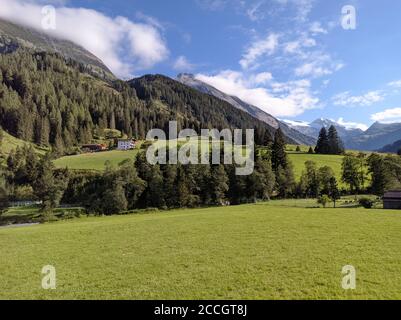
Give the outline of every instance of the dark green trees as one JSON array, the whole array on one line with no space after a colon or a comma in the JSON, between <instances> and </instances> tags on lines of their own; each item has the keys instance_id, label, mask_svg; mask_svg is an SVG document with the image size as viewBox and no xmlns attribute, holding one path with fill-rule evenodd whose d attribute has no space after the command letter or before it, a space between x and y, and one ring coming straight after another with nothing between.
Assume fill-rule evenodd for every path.
<instances>
[{"instance_id":1,"label":"dark green trees","mask_svg":"<svg viewBox=\"0 0 401 320\"><path fill-rule=\"evenodd\" d=\"M9 200L7 191L6 186L6 181L3 173L0 167L0 215L8 208L9 204Z\"/></svg>"},{"instance_id":2,"label":"dark green trees","mask_svg":"<svg viewBox=\"0 0 401 320\"><path fill-rule=\"evenodd\" d=\"M336 128L333 126L332 125L329 129L328 134L329 154L338 155L342 154L344 153L344 149L343 144L341 140L338 135Z\"/></svg>"},{"instance_id":3,"label":"dark green trees","mask_svg":"<svg viewBox=\"0 0 401 320\"><path fill-rule=\"evenodd\" d=\"M223 165L215 165L211 167L210 177L211 199L212 204L217 205L225 205L227 200L226 196L229 189L229 180L226 172Z\"/></svg>"},{"instance_id":4,"label":"dark green trees","mask_svg":"<svg viewBox=\"0 0 401 320\"><path fill-rule=\"evenodd\" d=\"M318 154L328 154L339 155L344 153L344 149L343 144L341 140L338 135L336 128L334 126L330 126L328 133L325 127L322 128L319 134L318 141L316 146L315 151Z\"/></svg>"},{"instance_id":5,"label":"dark green trees","mask_svg":"<svg viewBox=\"0 0 401 320\"><path fill-rule=\"evenodd\" d=\"M315 151L318 154L328 154L330 149L328 137L326 128L324 126L320 131Z\"/></svg>"},{"instance_id":6,"label":"dark green trees","mask_svg":"<svg viewBox=\"0 0 401 320\"><path fill-rule=\"evenodd\" d=\"M278 129L275 134L274 141L272 146L271 155L271 163L273 171L275 175L276 181L276 187L280 197L286 197L292 193L295 186L295 182L292 165L288 158L286 151L286 146L285 139L281 130L282 129Z\"/></svg>"},{"instance_id":7,"label":"dark green trees","mask_svg":"<svg viewBox=\"0 0 401 320\"><path fill-rule=\"evenodd\" d=\"M288 160L286 150L286 144L284 136L281 129L278 129L275 134L274 139L274 140L272 147L272 153L271 157L272 169L276 172L278 171L280 167L285 168L286 168L288 164Z\"/></svg>"},{"instance_id":8,"label":"dark green trees","mask_svg":"<svg viewBox=\"0 0 401 320\"><path fill-rule=\"evenodd\" d=\"M56 171L49 155L46 155L40 162L37 169L37 179L33 182L32 186L35 194L38 200L42 202L41 208L44 213L52 212L59 204L63 196L64 192L67 187L69 178L67 170L60 170Z\"/></svg>"},{"instance_id":9,"label":"dark green trees","mask_svg":"<svg viewBox=\"0 0 401 320\"><path fill-rule=\"evenodd\" d=\"M346 155L343 160L342 165L342 181L350 187L351 193L358 193L361 189L361 181L359 171L360 168L358 158L352 155Z\"/></svg>"}]
</instances>

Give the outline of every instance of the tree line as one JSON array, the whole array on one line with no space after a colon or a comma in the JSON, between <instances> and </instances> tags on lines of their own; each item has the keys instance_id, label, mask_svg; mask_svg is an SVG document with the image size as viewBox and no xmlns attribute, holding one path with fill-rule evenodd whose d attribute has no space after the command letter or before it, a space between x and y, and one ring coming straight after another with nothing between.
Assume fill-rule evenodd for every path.
<instances>
[{"instance_id":1,"label":"tree line","mask_svg":"<svg viewBox=\"0 0 401 320\"><path fill-rule=\"evenodd\" d=\"M148 163L145 152L140 152L134 160L123 161L116 169L107 162L104 172L72 171L65 169L56 169L53 164L51 155L38 156L32 147L18 148L7 157L4 177L10 199L36 199L41 201L41 212L50 212L61 203L78 205L86 208L89 213L106 214L115 214L123 211L146 208L160 208L164 209L190 207L232 205L268 200L273 196L288 197L292 195L296 185L292 166L285 151L285 139L280 129L275 135L274 142L268 150L264 148L255 150L255 171L250 176L236 176L236 165L152 165Z\"/></svg>"}]
</instances>

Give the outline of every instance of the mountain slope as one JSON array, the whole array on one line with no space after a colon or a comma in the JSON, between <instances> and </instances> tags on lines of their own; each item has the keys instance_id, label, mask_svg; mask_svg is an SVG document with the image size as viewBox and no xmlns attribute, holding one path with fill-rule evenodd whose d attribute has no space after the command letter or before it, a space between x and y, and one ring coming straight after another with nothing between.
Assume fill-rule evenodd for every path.
<instances>
[{"instance_id":1,"label":"mountain slope","mask_svg":"<svg viewBox=\"0 0 401 320\"><path fill-rule=\"evenodd\" d=\"M339 136L345 144L349 139L358 136L364 133L361 129L349 129L342 125L334 121L327 119L318 119L310 123L301 122L293 121L283 121L291 127L304 134L313 137L317 138L321 129L321 128L325 127L327 129L333 125L337 130Z\"/></svg>"},{"instance_id":2,"label":"mountain slope","mask_svg":"<svg viewBox=\"0 0 401 320\"><path fill-rule=\"evenodd\" d=\"M178 81L203 93L205 93L225 101L240 110L241 110L262 121L275 129L281 128L284 134L290 139L297 144L312 145L316 143L316 139L305 135L290 127L286 124L278 120L271 115L263 111L257 107L249 104L234 96L231 96L195 78L195 76L191 74L180 74L177 78Z\"/></svg>"},{"instance_id":3,"label":"mountain slope","mask_svg":"<svg viewBox=\"0 0 401 320\"><path fill-rule=\"evenodd\" d=\"M255 139L257 143L261 143L267 138L271 138L276 129L273 127L253 117L247 113L234 107L229 103L225 101L208 94L203 93L165 76L161 75L147 75L140 78L131 80L129 83L136 91L139 98L145 100L156 101L163 109L163 106L172 113L172 119L176 119L185 118L193 120L195 126L191 127L196 130L208 128L215 128L220 130L227 128L232 129L236 128L245 129L255 129ZM180 121L181 128L191 128L184 121ZM295 143L292 139L287 137L288 143Z\"/></svg>"},{"instance_id":4,"label":"mountain slope","mask_svg":"<svg viewBox=\"0 0 401 320\"><path fill-rule=\"evenodd\" d=\"M375 151L380 149L387 145L392 144L396 141L401 139L401 123L388 124L384 124L376 122L365 132L360 135L353 137L347 141L347 145L351 148L361 150Z\"/></svg>"},{"instance_id":5,"label":"mountain slope","mask_svg":"<svg viewBox=\"0 0 401 320\"><path fill-rule=\"evenodd\" d=\"M36 51L55 52L60 54L67 59L71 59L84 65L90 69L91 73L107 80L114 80L115 76L111 72L104 64L101 60L85 49L69 41L54 38L47 35L36 30L11 23L0 18L0 53L11 53L21 47L29 48Z\"/></svg>"},{"instance_id":6,"label":"mountain slope","mask_svg":"<svg viewBox=\"0 0 401 320\"><path fill-rule=\"evenodd\" d=\"M378 152L385 153L398 153L401 149L401 140L399 140L391 144L385 146L379 150L378 151Z\"/></svg>"}]
</instances>

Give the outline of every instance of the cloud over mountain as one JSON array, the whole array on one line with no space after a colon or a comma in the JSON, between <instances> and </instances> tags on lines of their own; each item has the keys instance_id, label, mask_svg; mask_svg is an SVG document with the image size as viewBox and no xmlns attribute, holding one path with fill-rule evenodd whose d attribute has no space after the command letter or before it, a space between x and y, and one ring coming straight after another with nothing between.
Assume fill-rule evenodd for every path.
<instances>
[{"instance_id":1,"label":"cloud over mountain","mask_svg":"<svg viewBox=\"0 0 401 320\"><path fill-rule=\"evenodd\" d=\"M12 0L0 0L0 18L45 32L52 36L71 41L83 47L101 59L116 75L124 78L131 77L135 72L149 68L168 58L169 52L161 30L154 23L140 22L135 22L120 16L112 18L98 11L91 9L67 7L62 5L56 7L56 28L46 30L42 28L42 21L44 17L42 1ZM57 5L57 1L52 3Z\"/></svg>"}]
</instances>

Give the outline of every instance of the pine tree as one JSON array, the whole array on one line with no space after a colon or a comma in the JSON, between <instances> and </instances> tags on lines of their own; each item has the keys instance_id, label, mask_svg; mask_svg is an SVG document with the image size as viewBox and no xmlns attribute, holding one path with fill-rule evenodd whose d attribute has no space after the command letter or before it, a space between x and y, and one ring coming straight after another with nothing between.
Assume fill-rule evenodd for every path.
<instances>
[{"instance_id":1,"label":"pine tree","mask_svg":"<svg viewBox=\"0 0 401 320\"><path fill-rule=\"evenodd\" d=\"M223 165L216 165L211 167L211 178L210 185L211 189L212 203L216 205L224 205L226 200L226 194L229 188L228 184L229 180Z\"/></svg>"},{"instance_id":2,"label":"pine tree","mask_svg":"<svg viewBox=\"0 0 401 320\"><path fill-rule=\"evenodd\" d=\"M278 129L275 134L274 141L272 146L272 150L271 161L273 170L276 172L278 171L280 167L284 169L286 169L288 165L288 162L286 150L286 145L283 133L282 133L281 129Z\"/></svg>"},{"instance_id":3,"label":"pine tree","mask_svg":"<svg viewBox=\"0 0 401 320\"><path fill-rule=\"evenodd\" d=\"M68 182L68 176L67 172L63 172L63 173L59 175L55 174L55 169L53 164L49 155L46 155L41 161L39 165L38 172L38 177L33 184L34 192L38 199L42 201L42 212L52 212L54 208L58 206L60 201L67 186Z\"/></svg>"},{"instance_id":4,"label":"pine tree","mask_svg":"<svg viewBox=\"0 0 401 320\"><path fill-rule=\"evenodd\" d=\"M127 210L128 206L128 202L125 195L124 183L121 179L117 179L117 180L113 182L111 190L107 190L102 200L103 204L102 209L104 214L108 215L117 214Z\"/></svg>"},{"instance_id":5,"label":"pine tree","mask_svg":"<svg viewBox=\"0 0 401 320\"><path fill-rule=\"evenodd\" d=\"M323 127L320 132L315 150L316 153L319 154L328 154L330 150L330 147L327 132L326 128Z\"/></svg>"},{"instance_id":6,"label":"pine tree","mask_svg":"<svg viewBox=\"0 0 401 320\"><path fill-rule=\"evenodd\" d=\"M330 126L328 134L329 154L337 155L342 154L344 153L344 149L343 144L341 140L338 136L337 130L336 129L334 125Z\"/></svg>"}]
</instances>

